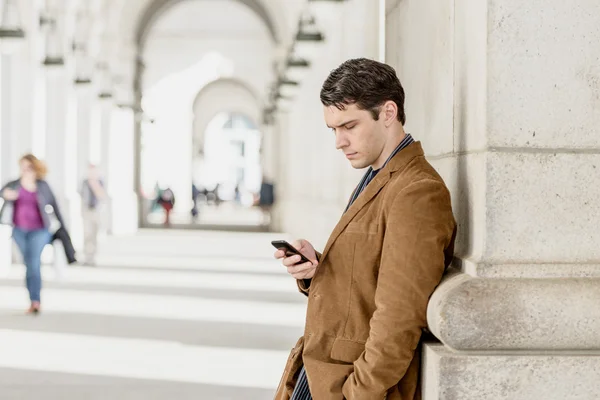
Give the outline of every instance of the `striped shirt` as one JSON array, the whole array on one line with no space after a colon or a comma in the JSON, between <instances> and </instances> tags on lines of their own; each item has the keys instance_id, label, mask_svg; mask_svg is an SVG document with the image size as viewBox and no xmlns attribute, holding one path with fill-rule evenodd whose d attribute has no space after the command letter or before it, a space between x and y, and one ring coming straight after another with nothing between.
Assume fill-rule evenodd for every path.
<instances>
[{"instance_id":1,"label":"striped shirt","mask_svg":"<svg viewBox=\"0 0 600 400\"><path fill-rule=\"evenodd\" d=\"M356 189L351 197L346 209L347 210L364 190L382 168L386 166L393 157L402 150L414 142L413 138L410 134L406 134L405 138L401 142L394 150L380 169L374 170L371 166L367 171L361 180ZM302 365L298 378L291 400L312 400L312 397L309 388L305 369Z\"/></svg>"}]
</instances>

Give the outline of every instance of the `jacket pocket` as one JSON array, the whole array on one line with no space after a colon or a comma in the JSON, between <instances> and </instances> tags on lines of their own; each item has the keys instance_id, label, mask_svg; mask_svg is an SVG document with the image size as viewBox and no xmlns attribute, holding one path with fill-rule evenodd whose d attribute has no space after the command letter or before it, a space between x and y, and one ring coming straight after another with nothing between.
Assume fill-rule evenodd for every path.
<instances>
[{"instance_id":1,"label":"jacket pocket","mask_svg":"<svg viewBox=\"0 0 600 400\"><path fill-rule=\"evenodd\" d=\"M302 360L302 353L304 346L304 337L300 337L293 349L291 351L285 366L285 368L276 392L275 400L286 400L290 398L293 392L296 382L298 373L303 363Z\"/></svg>"},{"instance_id":2,"label":"jacket pocket","mask_svg":"<svg viewBox=\"0 0 600 400\"><path fill-rule=\"evenodd\" d=\"M333 360L341 361L343 362L352 364L361 356L365 349L365 344L361 342L350 340L348 339L336 338L333 344L330 356Z\"/></svg>"},{"instance_id":3,"label":"jacket pocket","mask_svg":"<svg viewBox=\"0 0 600 400\"><path fill-rule=\"evenodd\" d=\"M368 223L360 221L360 222L353 221L348 224L345 230L346 233L361 234L375 234L379 231L379 226L376 222L372 222Z\"/></svg>"}]
</instances>

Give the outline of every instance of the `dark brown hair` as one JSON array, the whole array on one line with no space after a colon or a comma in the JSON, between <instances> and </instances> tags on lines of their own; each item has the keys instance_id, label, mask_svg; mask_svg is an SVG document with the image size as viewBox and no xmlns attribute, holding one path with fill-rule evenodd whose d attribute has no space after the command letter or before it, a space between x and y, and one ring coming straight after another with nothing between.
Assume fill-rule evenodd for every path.
<instances>
[{"instance_id":1,"label":"dark brown hair","mask_svg":"<svg viewBox=\"0 0 600 400\"><path fill-rule=\"evenodd\" d=\"M359 109L370 111L375 120L379 120L380 107L387 101L393 101L398 106L398 120L404 125L406 121L404 106L405 96L404 90L393 68L388 65L372 60L361 58L348 60L332 71L324 83L320 95L321 102L325 106L334 106L341 110L349 105L356 104Z\"/></svg>"},{"instance_id":2,"label":"dark brown hair","mask_svg":"<svg viewBox=\"0 0 600 400\"><path fill-rule=\"evenodd\" d=\"M22 156L20 160L21 161L28 161L32 166L36 174L36 178L40 180L45 178L45 177L47 173L47 169L44 163L35 156L32 154L27 154L23 156Z\"/></svg>"}]
</instances>

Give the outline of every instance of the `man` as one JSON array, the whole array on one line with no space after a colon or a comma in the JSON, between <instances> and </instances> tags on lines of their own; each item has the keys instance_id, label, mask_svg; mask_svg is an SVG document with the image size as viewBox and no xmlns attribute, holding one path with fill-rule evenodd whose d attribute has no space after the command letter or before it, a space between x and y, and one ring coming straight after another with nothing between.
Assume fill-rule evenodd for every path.
<instances>
[{"instance_id":1,"label":"man","mask_svg":"<svg viewBox=\"0 0 600 400\"><path fill-rule=\"evenodd\" d=\"M298 282L299 290L309 297L305 332L290 355L275 399L360 400L420 400L418 381L420 364L418 348L422 331L426 326L426 311L428 300L452 258L456 225L452 213L450 195L442 179L425 159L421 145L405 132L404 91L392 67L366 59L354 59L344 63L330 74L321 91L325 120L335 135L336 146L356 169L369 168L352 195L347 208L331 235L322 254L316 252L307 240L298 240L292 244L312 262L298 264L299 256L286 257L282 250L274 254Z\"/></svg>"},{"instance_id":2,"label":"man","mask_svg":"<svg viewBox=\"0 0 600 400\"><path fill-rule=\"evenodd\" d=\"M103 183L99 178L99 174L95 165L91 164L88 167L87 177L82 183L80 192L82 200L82 213L84 237L84 265L94 266L96 263L97 239L100 221L100 214L99 210L100 202L106 198L106 194Z\"/></svg>"}]
</instances>

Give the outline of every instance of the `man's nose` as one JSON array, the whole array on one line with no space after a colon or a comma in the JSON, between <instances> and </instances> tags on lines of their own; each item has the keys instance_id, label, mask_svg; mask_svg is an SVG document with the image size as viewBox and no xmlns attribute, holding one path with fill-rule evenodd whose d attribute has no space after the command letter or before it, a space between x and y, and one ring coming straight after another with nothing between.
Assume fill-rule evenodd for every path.
<instances>
[{"instance_id":1,"label":"man's nose","mask_svg":"<svg viewBox=\"0 0 600 400\"><path fill-rule=\"evenodd\" d=\"M340 150L348 146L349 145L349 141L348 141L346 136L342 133L336 133L336 141L335 139L336 149Z\"/></svg>"}]
</instances>

